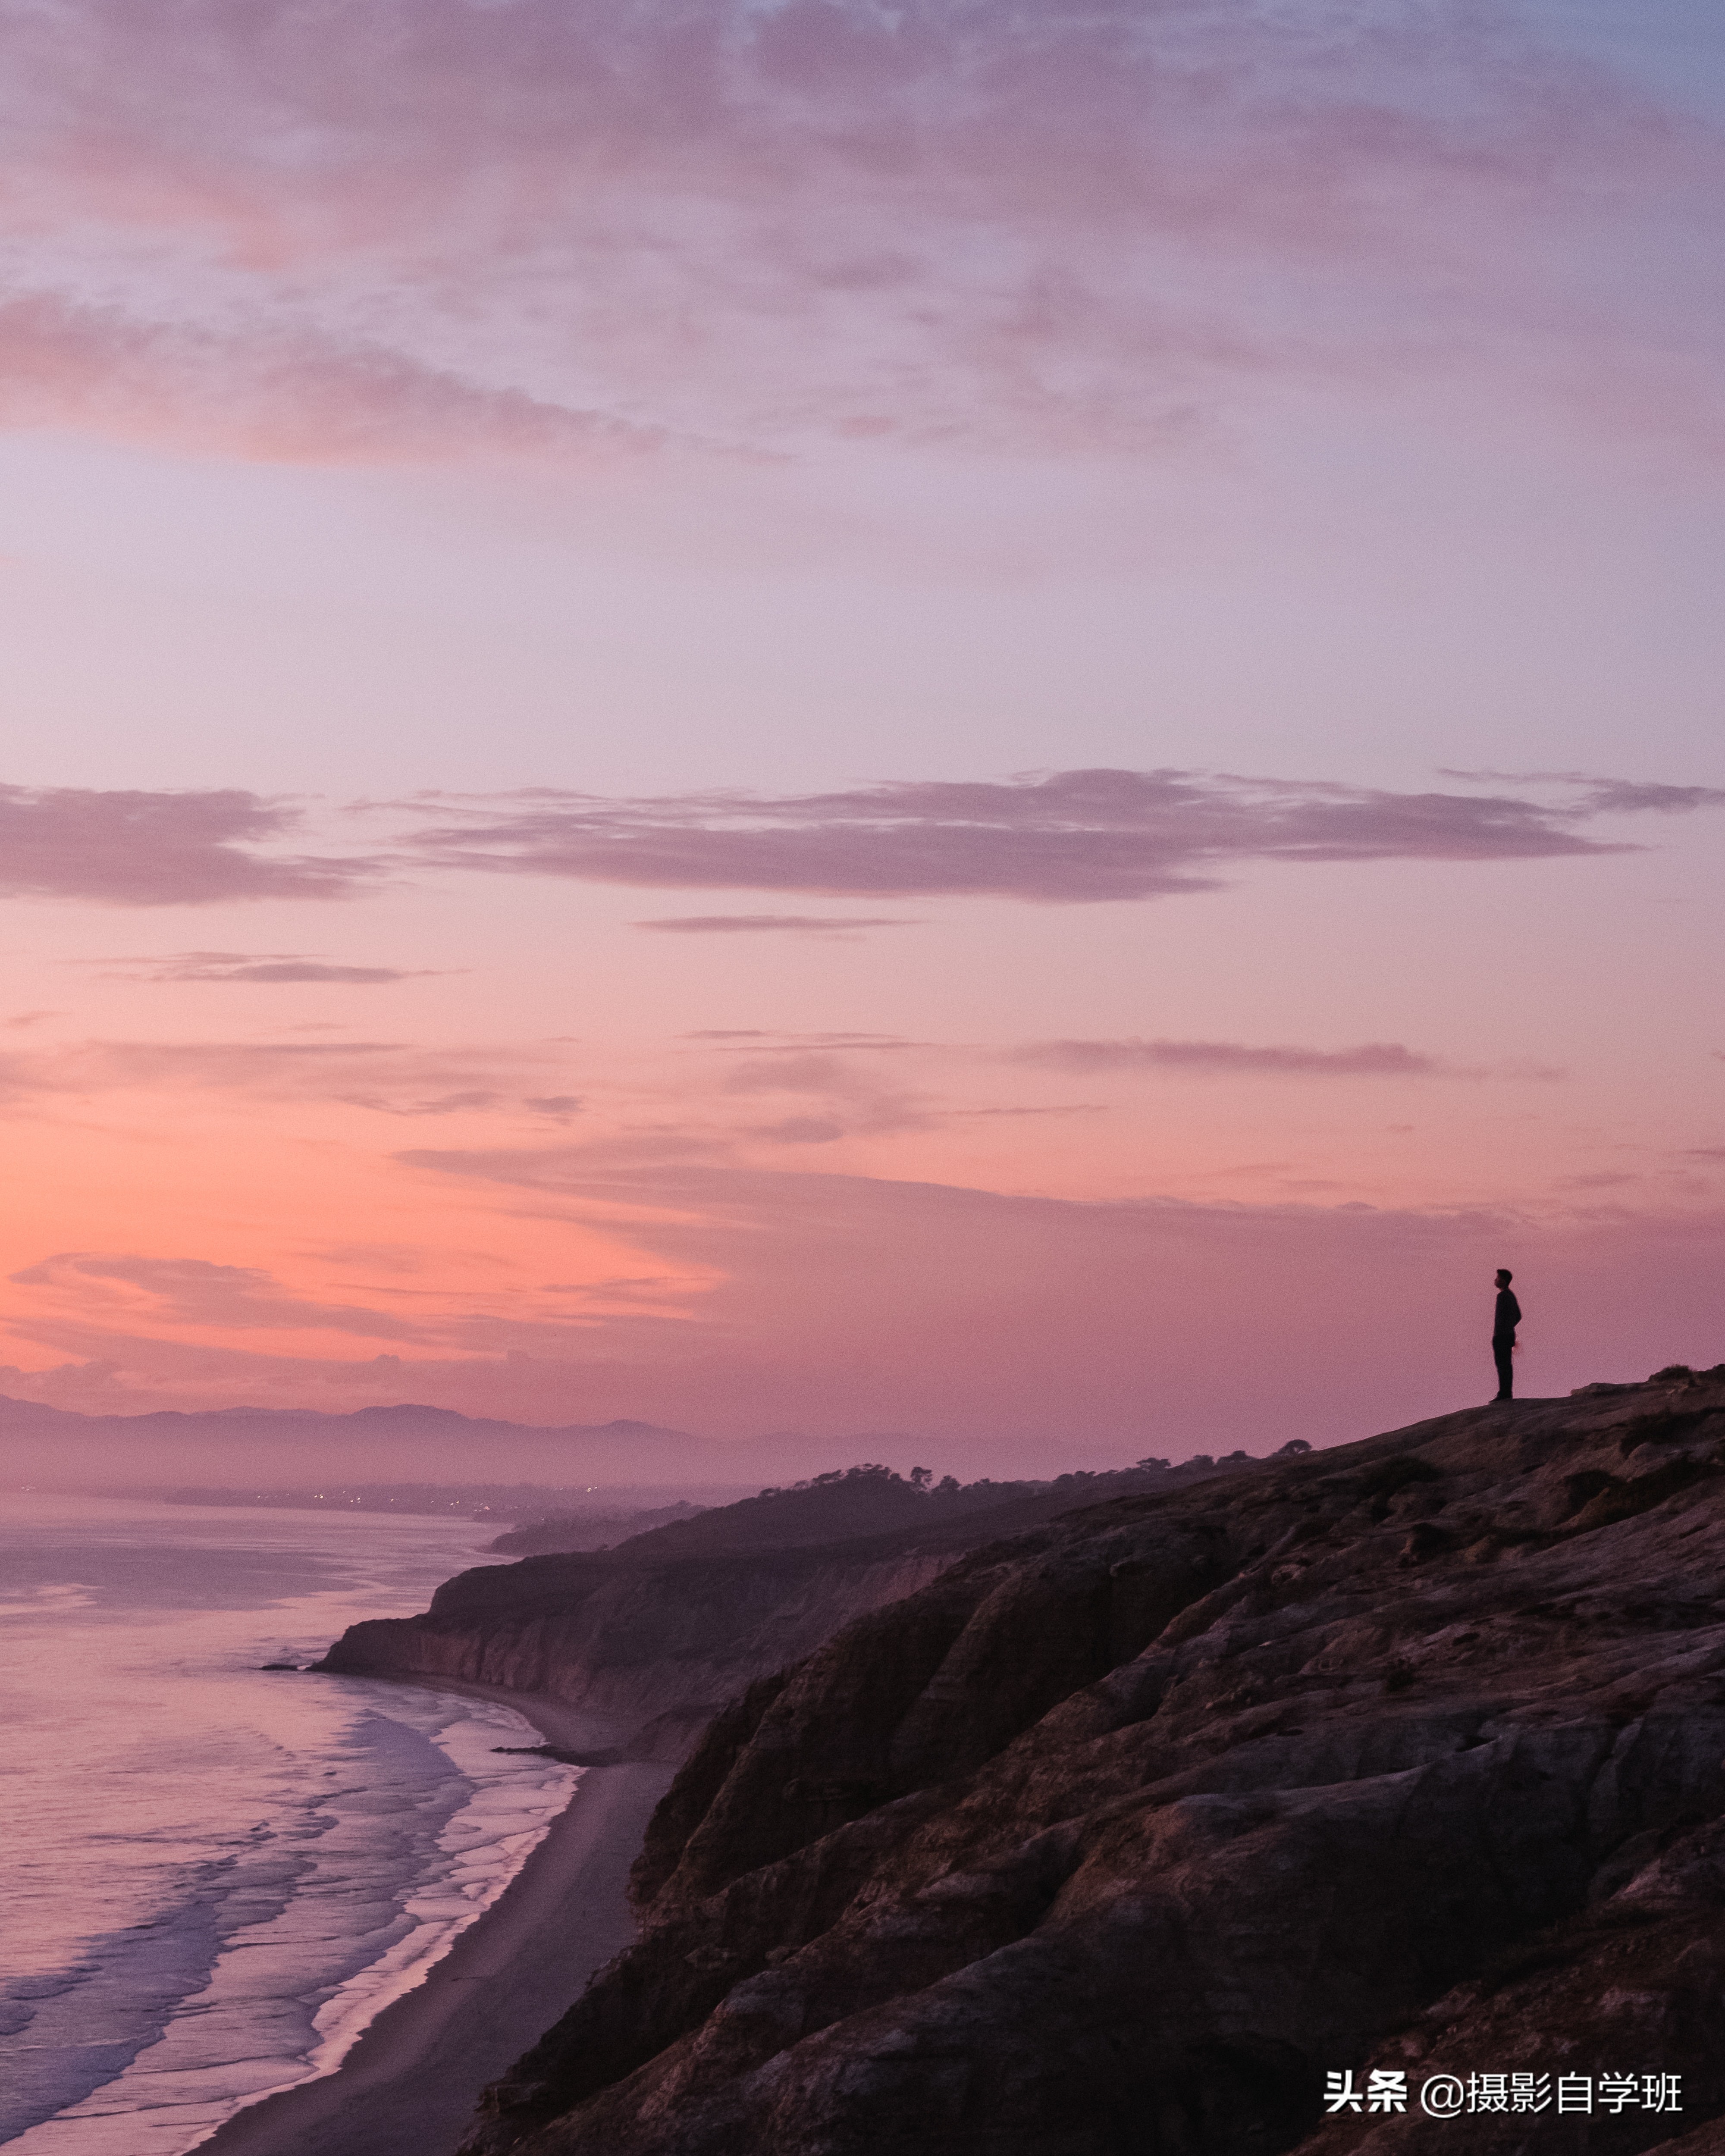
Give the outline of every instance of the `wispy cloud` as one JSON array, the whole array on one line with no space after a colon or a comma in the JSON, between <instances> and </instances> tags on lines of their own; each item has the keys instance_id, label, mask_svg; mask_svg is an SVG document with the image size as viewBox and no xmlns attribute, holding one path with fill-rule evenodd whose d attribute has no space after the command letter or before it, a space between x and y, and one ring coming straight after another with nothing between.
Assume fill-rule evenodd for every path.
<instances>
[{"instance_id":1,"label":"wispy cloud","mask_svg":"<svg viewBox=\"0 0 1725 2156\"><path fill-rule=\"evenodd\" d=\"M930 1129L942 1118L925 1095L883 1083L873 1072L858 1070L839 1054L790 1045L784 1052L753 1056L727 1070L720 1088L727 1096L791 1095L819 1104L818 1109L745 1127L745 1134L773 1143L825 1143L847 1135L883 1136Z\"/></svg>"},{"instance_id":2,"label":"wispy cloud","mask_svg":"<svg viewBox=\"0 0 1725 2156\"><path fill-rule=\"evenodd\" d=\"M400 1340L422 1338L421 1328L384 1312L308 1299L286 1291L264 1270L182 1258L164 1259L122 1254L69 1252L48 1258L9 1276L14 1286L74 1289L87 1304L92 1297L124 1303L137 1316L156 1323L234 1330L313 1330Z\"/></svg>"},{"instance_id":3,"label":"wispy cloud","mask_svg":"<svg viewBox=\"0 0 1725 2156\"><path fill-rule=\"evenodd\" d=\"M846 896L993 896L1051 903L1142 899L1215 887L1223 870L1253 860L1327 863L1410 859L1467 862L1536 860L1622 850L1629 842L1589 829L1602 819L1650 808L1668 814L1725 804L1725 792L1705 788L1631 788L1596 780L1551 799L1509 793L1395 792L1332 783L1256 778L1191 772L1100 769L1030 775L998 782L896 782L828 794L783 797L734 792L618 801L547 791L465 808L418 832L411 848L429 865L644 886L771 890Z\"/></svg>"},{"instance_id":4,"label":"wispy cloud","mask_svg":"<svg viewBox=\"0 0 1725 2156\"><path fill-rule=\"evenodd\" d=\"M1394 1043L1370 1043L1335 1051L1291 1045L1256 1046L1226 1042L1136 1039L1112 1040L1057 1040L1034 1045L1017 1052L1014 1060L1073 1071L1163 1070L1209 1075L1403 1077L1463 1075L1453 1063Z\"/></svg>"},{"instance_id":5,"label":"wispy cloud","mask_svg":"<svg viewBox=\"0 0 1725 2156\"><path fill-rule=\"evenodd\" d=\"M1553 1082L1567 1075L1559 1067L1528 1060L1484 1065L1466 1064L1393 1042L1366 1043L1337 1050L1286 1044L1255 1045L1219 1041L1130 1039L1064 1040L1031 1044L1011 1052L1007 1060L1076 1072L1161 1072L1195 1075L1342 1078L1432 1078Z\"/></svg>"},{"instance_id":6,"label":"wispy cloud","mask_svg":"<svg viewBox=\"0 0 1725 2156\"><path fill-rule=\"evenodd\" d=\"M207 1093L234 1100L333 1102L395 1117L444 1117L465 1113L566 1121L583 1111L582 1097L570 1091L547 1091L547 1083L567 1075L567 1062L553 1052L504 1045L470 1049L424 1047L405 1041L336 1040L162 1041L136 1040L82 1041L48 1052L13 1051L0 1057L0 1098L43 1102L123 1092Z\"/></svg>"},{"instance_id":7,"label":"wispy cloud","mask_svg":"<svg viewBox=\"0 0 1725 2156\"><path fill-rule=\"evenodd\" d=\"M820 1145L836 1142L848 1135L845 1125L832 1120L816 1116L793 1116L775 1122L747 1127L749 1135L768 1143L781 1145Z\"/></svg>"},{"instance_id":8,"label":"wispy cloud","mask_svg":"<svg viewBox=\"0 0 1725 2156\"><path fill-rule=\"evenodd\" d=\"M97 963L134 969L116 973L113 977L159 983L232 983L270 984L336 983L355 985L387 985L409 978L434 977L428 969L403 969L335 964L298 953L249 954L224 952L195 951L158 957Z\"/></svg>"},{"instance_id":9,"label":"wispy cloud","mask_svg":"<svg viewBox=\"0 0 1725 2156\"><path fill-rule=\"evenodd\" d=\"M901 1034L855 1031L823 1031L776 1034L753 1030L746 1032L711 1031L686 1034L683 1038L710 1040L724 1043L750 1042L761 1045L757 1048L726 1048L727 1053L799 1055L813 1050L822 1053L832 1050L896 1053L932 1045Z\"/></svg>"},{"instance_id":10,"label":"wispy cloud","mask_svg":"<svg viewBox=\"0 0 1725 2156\"><path fill-rule=\"evenodd\" d=\"M542 1096L523 1096L521 1105L536 1114L558 1122L567 1122L582 1111L584 1105L582 1096L563 1094Z\"/></svg>"},{"instance_id":11,"label":"wispy cloud","mask_svg":"<svg viewBox=\"0 0 1725 2156\"><path fill-rule=\"evenodd\" d=\"M13 146L8 191L26 264L61 245L60 282L15 303L8 365L14 413L227 440L261 454L449 455L480 444L580 453L618 429L720 421L766 443L802 436L1153 448L1203 430L1217 402L1266 377L1495 372L1640 426L1718 424L1697 280L1637 275L1650 245L1678 262L1708 228L1720 158L1713 136L1615 69L1563 50L1562 12L1444 0L1398 12L924 0L891 10L853 0L604 5L604 0L358 1L312 15L259 0L187 0L171 38L128 0L7 1L0 115ZM172 295L157 316L84 298L142 285Z\"/></svg>"},{"instance_id":12,"label":"wispy cloud","mask_svg":"<svg viewBox=\"0 0 1725 2156\"><path fill-rule=\"evenodd\" d=\"M334 899L352 896L375 875L378 865L372 860L264 851L293 836L303 820L296 809L240 790L167 792L101 791L70 788L35 789L0 784L0 895L79 899L126 906L165 906L270 898Z\"/></svg>"},{"instance_id":13,"label":"wispy cloud","mask_svg":"<svg viewBox=\"0 0 1725 2156\"><path fill-rule=\"evenodd\" d=\"M803 935L824 935L921 924L901 916L823 916L797 915L750 914L747 915L706 915L639 921L632 924L637 928L680 934L743 933L784 933Z\"/></svg>"},{"instance_id":14,"label":"wispy cloud","mask_svg":"<svg viewBox=\"0 0 1725 2156\"><path fill-rule=\"evenodd\" d=\"M486 386L400 352L361 341L345 346L305 326L220 333L82 305L42 291L0 303L0 427L66 426L223 451L264 461L367 463L441 459L475 450L510 455L636 454L661 446L664 430L632 424L598 411L571 409L511 388Z\"/></svg>"},{"instance_id":15,"label":"wispy cloud","mask_svg":"<svg viewBox=\"0 0 1725 2156\"><path fill-rule=\"evenodd\" d=\"M1645 813L1681 814L1725 803L1725 790L1709 787L1617 779L1579 771L1538 771L1506 772L1443 768L1438 775L1473 784L1559 785L1575 789L1579 803L1588 812L1599 814Z\"/></svg>"}]
</instances>

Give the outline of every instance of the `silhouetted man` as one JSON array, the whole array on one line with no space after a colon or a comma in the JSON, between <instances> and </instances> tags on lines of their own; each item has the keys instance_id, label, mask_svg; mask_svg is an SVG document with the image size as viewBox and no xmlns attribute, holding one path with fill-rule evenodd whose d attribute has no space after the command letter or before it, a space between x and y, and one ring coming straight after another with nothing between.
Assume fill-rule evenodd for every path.
<instances>
[{"instance_id":1,"label":"silhouetted man","mask_svg":"<svg viewBox=\"0 0 1725 2156\"><path fill-rule=\"evenodd\" d=\"M1498 1381L1497 1401L1508 1401L1513 1398L1513 1373L1512 1358L1517 1328L1522 1318L1520 1306L1511 1287L1512 1275L1508 1269L1499 1269L1495 1276L1497 1291L1492 1339L1492 1349Z\"/></svg>"}]
</instances>

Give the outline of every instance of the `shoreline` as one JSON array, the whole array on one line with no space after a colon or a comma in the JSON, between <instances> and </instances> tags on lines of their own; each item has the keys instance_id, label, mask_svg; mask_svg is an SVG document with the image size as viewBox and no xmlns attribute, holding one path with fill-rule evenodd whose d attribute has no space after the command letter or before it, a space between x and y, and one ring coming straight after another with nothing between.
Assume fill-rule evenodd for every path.
<instances>
[{"instance_id":1,"label":"shoreline","mask_svg":"<svg viewBox=\"0 0 1725 2156\"><path fill-rule=\"evenodd\" d=\"M637 1936L624 1891L649 1816L675 1771L670 1763L632 1761L584 1768L572 1798L497 1900L465 1931L413 1989L389 2002L366 2027L335 2071L250 2102L197 2145L193 2156L451 2156L472 2122L480 2088L505 2072L572 2005L592 1975ZM546 1697L451 1681L405 1678L382 1681L508 1704L552 1745L578 1752L604 1752L631 1732L617 1721Z\"/></svg>"}]
</instances>

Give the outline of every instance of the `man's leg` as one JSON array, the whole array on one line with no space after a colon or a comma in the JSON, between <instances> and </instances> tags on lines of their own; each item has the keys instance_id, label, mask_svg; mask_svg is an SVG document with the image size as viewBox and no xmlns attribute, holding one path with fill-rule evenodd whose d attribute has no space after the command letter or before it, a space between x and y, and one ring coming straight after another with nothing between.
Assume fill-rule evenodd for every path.
<instances>
[{"instance_id":1,"label":"man's leg","mask_svg":"<svg viewBox=\"0 0 1725 2156\"><path fill-rule=\"evenodd\" d=\"M1493 1342L1493 1353L1498 1379L1497 1400L1508 1400L1513 1398L1513 1377L1512 1349L1511 1343Z\"/></svg>"}]
</instances>

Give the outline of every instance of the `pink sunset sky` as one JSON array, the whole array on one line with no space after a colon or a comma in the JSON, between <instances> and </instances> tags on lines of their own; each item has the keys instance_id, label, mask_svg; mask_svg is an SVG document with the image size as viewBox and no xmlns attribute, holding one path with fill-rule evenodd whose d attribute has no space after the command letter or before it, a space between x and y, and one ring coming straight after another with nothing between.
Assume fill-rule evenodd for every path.
<instances>
[{"instance_id":1,"label":"pink sunset sky","mask_svg":"<svg viewBox=\"0 0 1725 2156\"><path fill-rule=\"evenodd\" d=\"M717 1435L889 1433L969 1472L1343 1440L1486 1397L1491 1270L1516 1270L1527 1394L1725 1357L1725 1028L1717 988L1725 849L1725 20L1702 0L1098 0L989 1L0 0L0 654L6 1137L0 1394L90 1412L419 1401L541 1424L641 1418Z\"/></svg>"}]
</instances>

